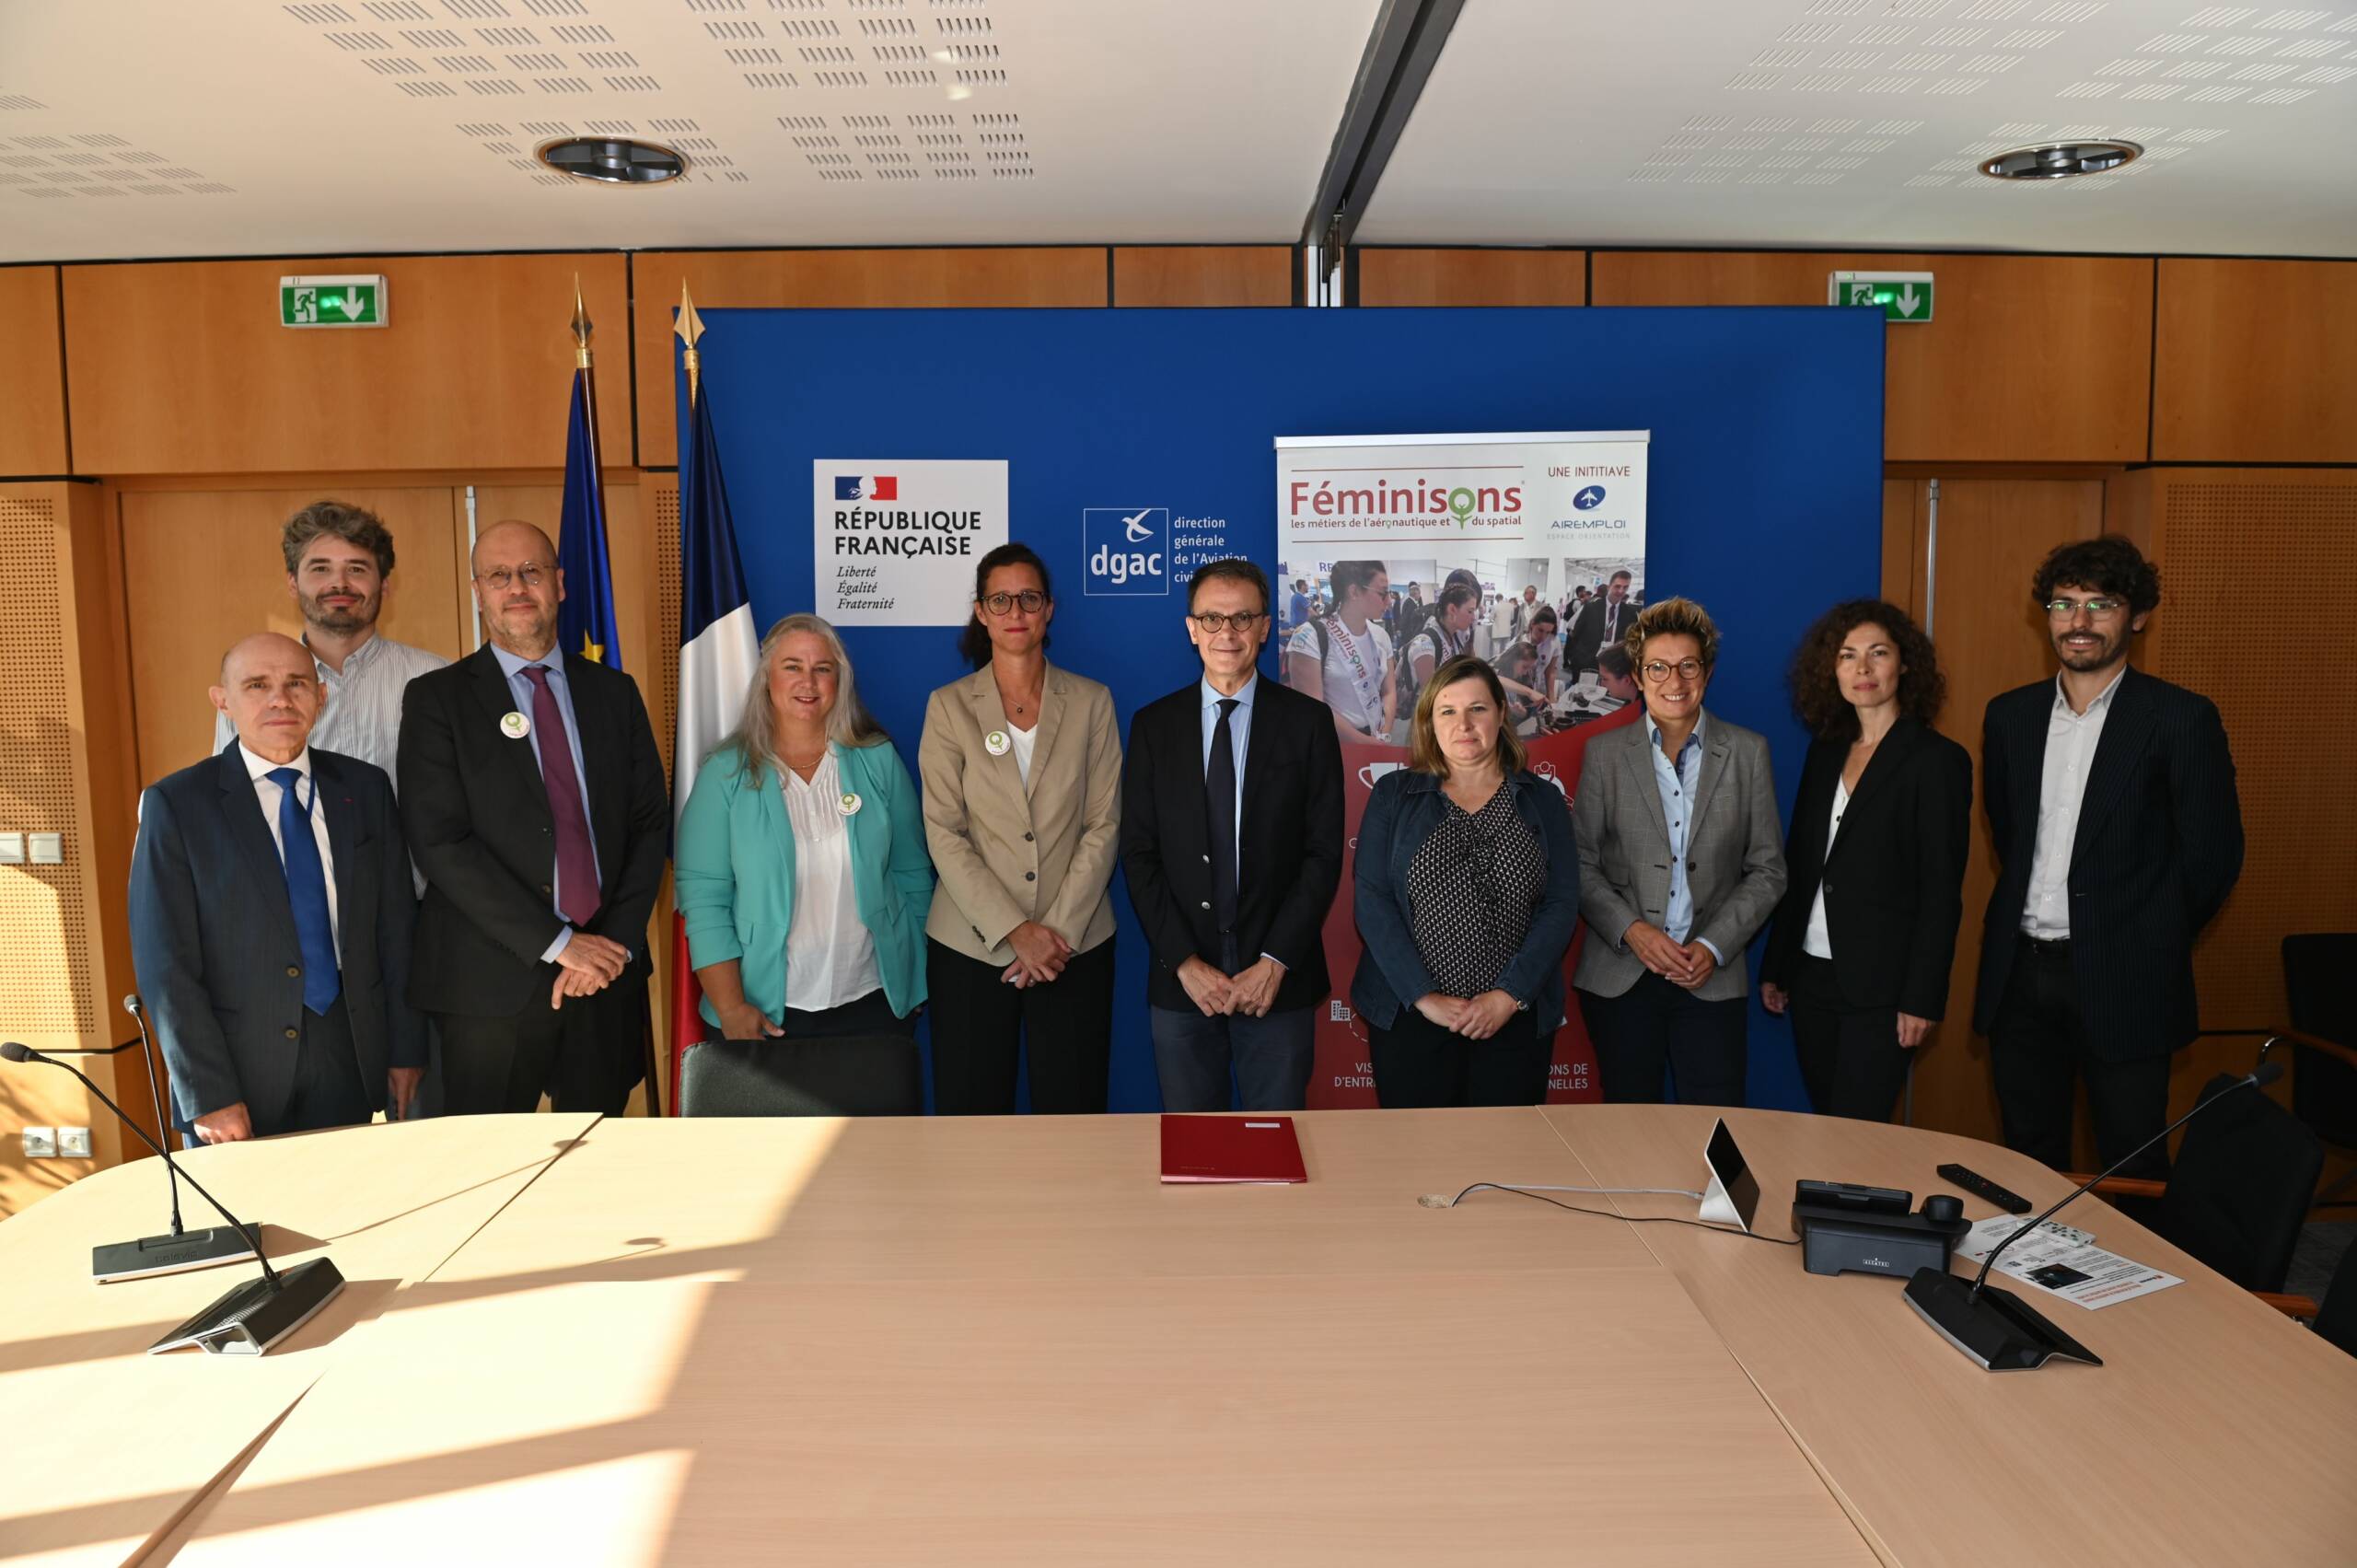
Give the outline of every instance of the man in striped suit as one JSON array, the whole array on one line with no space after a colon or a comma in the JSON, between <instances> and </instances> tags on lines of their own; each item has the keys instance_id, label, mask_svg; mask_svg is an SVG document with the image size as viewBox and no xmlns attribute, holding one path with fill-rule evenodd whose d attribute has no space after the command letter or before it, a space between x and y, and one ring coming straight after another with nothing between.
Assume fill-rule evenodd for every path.
<instances>
[{"instance_id":1,"label":"man in striped suit","mask_svg":"<svg viewBox=\"0 0 2357 1568\"><path fill-rule=\"evenodd\" d=\"M2061 667L2056 678L2001 694L1986 709L1983 792L2002 870L1987 911L1973 1023L1988 1039L2006 1144L2059 1169L2070 1169L2075 1082L2086 1083L2099 1167L2107 1167L2165 1125L2170 1058L2200 1028L2190 959L2195 937L2226 899L2241 870L2244 842L2233 761L2217 709L2209 699L2128 667L2129 647L2160 601L2159 575L2128 539L2110 535L2059 546L2039 567L2032 587ZM2127 1174L2165 1177L2165 1149L2154 1147Z\"/></svg>"}]
</instances>

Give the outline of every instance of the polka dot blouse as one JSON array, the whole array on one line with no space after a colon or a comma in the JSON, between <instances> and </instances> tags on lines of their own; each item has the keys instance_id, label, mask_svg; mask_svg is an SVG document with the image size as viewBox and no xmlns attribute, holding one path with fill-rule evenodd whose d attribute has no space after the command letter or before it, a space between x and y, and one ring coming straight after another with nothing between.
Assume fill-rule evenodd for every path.
<instances>
[{"instance_id":1,"label":"polka dot blouse","mask_svg":"<svg viewBox=\"0 0 2357 1568\"><path fill-rule=\"evenodd\" d=\"M1444 815L1411 861L1408 881L1411 927L1419 950L1441 993L1472 998L1492 989L1525 939L1533 912L1543 896L1547 869L1546 853L1535 831L1515 813L1512 787L1504 784L1483 807L1469 814L1442 792Z\"/></svg>"}]
</instances>

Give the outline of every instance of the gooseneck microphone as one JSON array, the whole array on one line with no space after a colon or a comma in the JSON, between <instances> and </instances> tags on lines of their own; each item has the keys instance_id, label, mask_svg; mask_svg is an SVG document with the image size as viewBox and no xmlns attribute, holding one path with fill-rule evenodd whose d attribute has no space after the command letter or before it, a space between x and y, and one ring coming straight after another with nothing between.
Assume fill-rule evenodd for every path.
<instances>
[{"instance_id":1,"label":"gooseneck microphone","mask_svg":"<svg viewBox=\"0 0 2357 1568\"><path fill-rule=\"evenodd\" d=\"M273 1268L260 1244L258 1233L238 1218L192 1175L179 1170L168 1150L73 1064L14 1041L0 1042L0 1060L54 1066L72 1074L218 1213L238 1237L261 1271L261 1279L238 1284L149 1348L150 1353L196 1343L211 1353L259 1355L299 1327L343 1288L344 1282L332 1262L321 1256L282 1273Z\"/></svg>"},{"instance_id":2,"label":"gooseneck microphone","mask_svg":"<svg viewBox=\"0 0 2357 1568\"><path fill-rule=\"evenodd\" d=\"M2006 1236L1991 1252L1969 1284L1943 1269L1922 1268L1911 1278L1904 1293L1910 1306L1962 1353L1988 1370L2028 1369L2057 1356L2099 1365L2103 1363L2014 1293L1986 1283L1997 1258L2009 1247L2192 1119L2243 1088L2261 1088L2282 1076L2282 1063L2263 1063L2250 1074L2204 1099L2107 1168Z\"/></svg>"}]
</instances>

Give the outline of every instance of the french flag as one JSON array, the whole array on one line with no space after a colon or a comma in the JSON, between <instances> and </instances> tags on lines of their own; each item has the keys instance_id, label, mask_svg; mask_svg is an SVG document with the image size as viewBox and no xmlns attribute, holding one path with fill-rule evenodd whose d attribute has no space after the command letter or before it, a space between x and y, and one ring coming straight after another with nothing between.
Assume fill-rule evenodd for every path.
<instances>
[{"instance_id":1,"label":"french flag","mask_svg":"<svg viewBox=\"0 0 2357 1568\"><path fill-rule=\"evenodd\" d=\"M865 476L837 475L835 482L835 498L840 501L864 500L890 501L898 499L897 476Z\"/></svg>"},{"instance_id":2,"label":"french flag","mask_svg":"<svg viewBox=\"0 0 2357 1568\"><path fill-rule=\"evenodd\" d=\"M675 833L702 761L736 728L759 666L759 637L739 556L714 434L711 401L691 378L687 452L679 469L681 611L678 679L678 717L673 761ZM698 1005L702 995L691 965L682 918L674 912L671 1088L668 1106L678 1115L680 1058L703 1034Z\"/></svg>"}]
</instances>

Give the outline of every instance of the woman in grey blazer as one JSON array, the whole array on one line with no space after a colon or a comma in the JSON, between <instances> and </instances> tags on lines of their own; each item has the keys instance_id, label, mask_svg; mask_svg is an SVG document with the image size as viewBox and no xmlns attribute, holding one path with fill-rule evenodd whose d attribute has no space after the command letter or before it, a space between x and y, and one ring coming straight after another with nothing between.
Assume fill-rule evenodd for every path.
<instances>
[{"instance_id":1,"label":"woman in grey blazer","mask_svg":"<svg viewBox=\"0 0 2357 1568\"><path fill-rule=\"evenodd\" d=\"M1101 1113L1107 1109L1115 924L1107 888L1118 855L1121 754L1111 696L1104 686L1050 666L1043 652L1054 608L1047 566L1028 547L1011 543L988 552L978 565L973 615L960 646L977 671L932 693L919 751L926 836L939 877L926 926L935 1112L1006 1115L1015 1112L1017 1058L1028 1051L1031 1107L1035 1111Z\"/></svg>"},{"instance_id":2,"label":"woman in grey blazer","mask_svg":"<svg viewBox=\"0 0 2357 1568\"><path fill-rule=\"evenodd\" d=\"M1643 721L1598 735L1586 749L1574 805L1582 914L1589 929L1573 977L1608 1102L1660 1101L1666 1063L1682 1103L1739 1105L1744 1101L1747 997L1745 948L1776 908L1787 882L1768 744L1763 737L1705 713L1703 700L1718 653L1718 631L1702 606L1677 597L1645 608L1626 636L1646 709Z\"/></svg>"}]
</instances>

